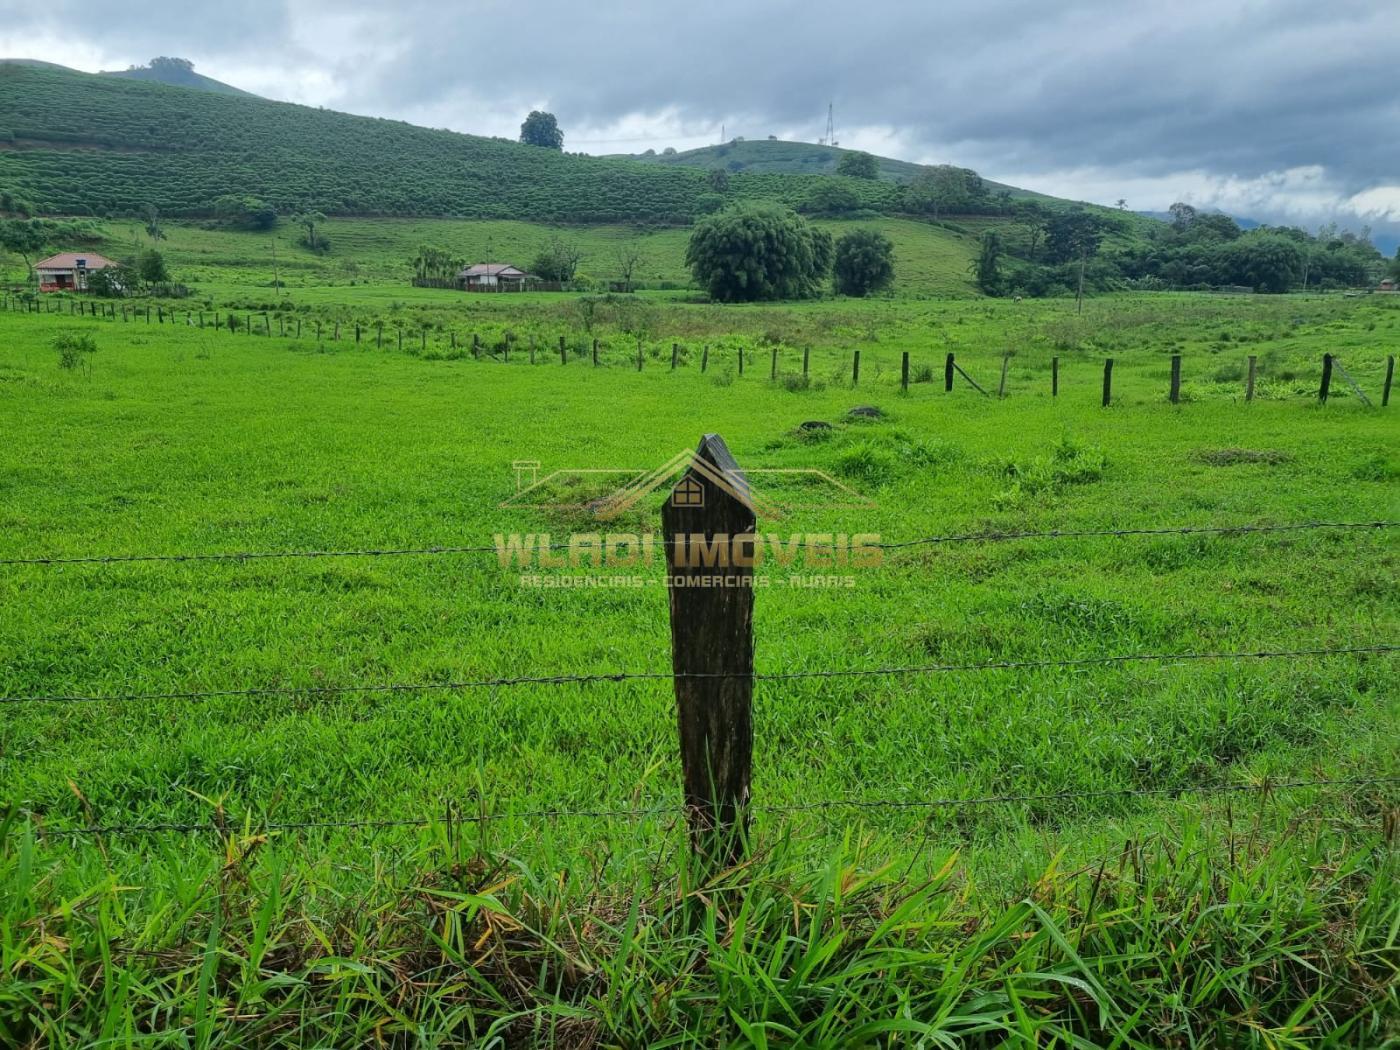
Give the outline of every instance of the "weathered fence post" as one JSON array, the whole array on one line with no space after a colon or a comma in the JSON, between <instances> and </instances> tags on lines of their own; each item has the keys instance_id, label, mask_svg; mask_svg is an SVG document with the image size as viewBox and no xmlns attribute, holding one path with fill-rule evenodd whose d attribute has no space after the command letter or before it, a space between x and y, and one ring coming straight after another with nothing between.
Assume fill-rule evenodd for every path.
<instances>
[{"instance_id":1,"label":"weathered fence post","mask_svg":"<svg viewBox=\"0 0 1400 1050\"><path fill-rule=\"evenodd\" d=\"M805 347L803 353L803 377L806 378L809 373L809 369L810 347Z\"/></svg>"},{"instance_id":2,"label":"weathered fence post","mask_svg":"<svg viewBox=\"0 0 1400 1050\"><path fill-rule=\"evenodd\" d=\"M852 378L852 383L853 387L858 386L860 365L860 351L857 349L853 351Z\"/></svg>"},{"instance_id":3,"label":"weathered fence post","mask_svg":"<svg viewBox=\"0 0 1400 1050\"><path fill-rule=\"evenodd\" d=\"M340 322L337 321L334 326L333 335L333 341L339 342L340 336Z\"/></svg>"},{"instance_id":4,"label":"weathered fence post","mask_svg":"<svg viewBox=\"0 0 1400 1050\"><path fill-rule=\"evenodd\" d=\"M592 363L595 367L599 365L599 341L597 337L592 338L591 357Z\"/></svg>"},{"instance_id":5,"label":"weathered fence post","mask_svg":"<svg viewBox=\"0 0 1400 1050\"><path fill-rule=\"evenodd\" d=\"M420 329L420 352L426 352L426 329Z\"/></svg>"},{"instance_id":6,"label":"weathered fence post","mask_svg":"<svg viewBox=\"0 0 1400 1050\"><path fill-rule=\"evenodd\" d=\"M770 381L776 381L778 370L778 350L775 346L771 351L770 376Z\"/></svg>"},{"instance_id":7,"label":"weathered fence post","mask_svg":"<svg viewBox=\"0 0 1400 1050\"><path fill-rule=\"evenodd\" d=\"M954 367L955 361L954 354L950 352L946 354L945 367L945 392L950 392L953 390L954 378Z\"/></svg>"},{"instance_id":8,"label":"weathered fence post","mask_svg":"<svg viewBox=\"0 0 1400 1050\"><path fill-rule=\"evenodd\" d=\"M401 326L397 330L397 348L401 353L403 346L403 330ZM357 334L358 332L358 325L357 327Z\"/></svg>"},{"instance_id":9,"label":"weathered fence post","mask_svg":"<svg viewBox=\"0 0 1400 1050\"><path fill-rule=\"evenodd\" d=\"M361 327L360 323L357 322L354 326L355 340L356 345L360 344L362 336Z\"/></svg>"},{"instance_id":10,"label":"weathered fence post","mask_svg":"<svg viewBox=\"0 0 1400 1050\"><path fill-rule=\"evenodd\" d=\"M1323 354L1323 361L1321 381L1319 396L1320 402L1325 404L1329 395L1331 378L1333 366L1333 359L1330 353Z\"/></svg>"},{"instance_id":11,"label":"weathered fence post","mask_svg":"<svg viewBox=\"0 0 1400 1050\"><path fill-rule=\"evenodd\" d=\"M642 339L638 338L637 342L636 365L637 371L641 372L643 368L643 346Z\"/></svg>"},{"instance_id":12,"label":"weathered fence post","mask_svg":"<svg viewBox=\"0 0 1400 1050\"><path fill-rule=\"evenodd\" d=\"M1381 407L1387 407L1389 402L1395 367L1395 359L1394 355L1388 355L1381 402Z\"/></svg>"},{"instance_id":13,"label":"weathered fence post","mask_svg":"<svg viewBox=\"0 0 1400 1050\"><path fill-rule=\"evenodd\" d=\"M757 541L756 519L745 478L720 435L705 434L689 467L670 494L662 508L674 676L684 796L693 850L707 876L740 861L745 853L752 760L752 701L754 662L752 573Z\"/></svg>"},{"instance_id":14,"label":"weathered fence post","mask_svg":"<svg viewBox=\"0 0 1400 1050\"><path fill-rule=\"evenodd\" d=\"M998 393L998 399L1004 399L1005 395L1007 374L1009 362L1009 354L1003 354Z\"/></svg>"},{"instance_id":15,"label":"weathered fence post","mask_svg":"<svg viewBox=\"0 0 1400 1050\"><path fill-rule=\"evenodd\" d=\"M302 321L300 317L298 317L296 323L296 338L299 339L301 338L302 330Z\"/></svg>"},{"instance_id":16,"label":"weathered fence post","mask_svg":"<svg viewBox=\"0 0 1400 1050\"><path fill-rule=\"evenodd\" d=\"M1059 374L1059 362L1058 355L1052 358L1052 398L1058 397Z\"/></svg>"},{"instance_id":17,"label":"weathered fence post","mask_svg":"<svg viewBox=\"0 0 1400 1050\"><path fill-rule=\"evenodd\" d=\"M909 385L909 352L905 350L902 354L901 373L901 391L907 393Z\"/></svg>"},{"instance_id":18,"label":"weathered fence post","mask_svg":"<svg viewBox=\"0 0 1400 1050\"><path fill-rule=\"evenodd\" d=\"M701 373L703 373L707 370L708 360L708 345L705 344L702 351Z\"/></svg>"},{"instance_id":19,"label":"weathered fence post","mask_svg":"<svg viewBox=\"0 0 1400 1050\"><path fill-rule=\"evenodd\" d=\"M675 371L678 365L678 357L679 347L677 343L673 343L672 347L671 364L671 370Z\"/></svg>"},{"instance_id":20,"label":"weathered fence post","mask_svg":"<svg viewBox=\"0 0 1400 1050\"><path fill-rule=\"evenodd\" d=\"M1171 356L1171 374L1169 396L1170 403L1178 405L1180 398L1181 364L1181 354Z\"/></svg>"},{"instance_id":21,"label":"weathered fence post","mask_svg":"<svg viewBox=\"0 0 1400 1050\"><path fill-rule=\"evenodd\" d=\"M558 342L561 365L567 365L567 360L566 337L562 333L559 337Z\"/></svg>"},{"instance_id":22,"label":"weathered fence post","mask_svg":"<svg viewBox=\"0 0 1400 1050\"><path fill-rule=\"evenodd\" d=\"M744 370L744 351L741 346L738 351L738 375L742 377Z\"/></svg>"},{"instance_id":23,"label":"weathered fence post","mask_svg":"<svg viewBox=\"0 0 1400 1050\"><path fill-rule=\"evenodd\" d=\"M1254 396L1257 359L1255 355L1248 355L1245 398L1246 402L1252 402Z\"/></svg>"},{"instance_id":24,"label":"weathered fence post","mask_svg":"<svg viewBox=\"0 0 1400 1050\"><path fill-rule=\"evenodd\" d=\"M1102 395L1102 406L1106 407L1110 405L1111 397L1111 387L1113 359L1107 357L1104 364Z\"/></svg>"}]
</instances>

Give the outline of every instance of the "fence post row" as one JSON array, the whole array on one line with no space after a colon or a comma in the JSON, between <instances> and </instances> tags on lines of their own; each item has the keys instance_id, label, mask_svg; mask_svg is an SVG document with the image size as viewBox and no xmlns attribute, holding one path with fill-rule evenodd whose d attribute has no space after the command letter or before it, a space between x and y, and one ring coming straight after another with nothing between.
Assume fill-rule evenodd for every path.
<instances>
[{"instance_id":1,"label":"fence post row","mask_svg":"<svg viewBox=\"0 0 1400 1050\"><path fill-rule=\"evenodd\" d=\"M704 435L688 469L667 498L660 513L668 565L667 583L683 787L693 852L708 874L741 861L746 848L752 762L752 703L754 659L752 576L757 524L746 479L719 434ZM696 578L691 573L724 578L721 586L685 585ZM722 555L712 560L701 553L717 547Z\"/></svg>"}]
</instances>

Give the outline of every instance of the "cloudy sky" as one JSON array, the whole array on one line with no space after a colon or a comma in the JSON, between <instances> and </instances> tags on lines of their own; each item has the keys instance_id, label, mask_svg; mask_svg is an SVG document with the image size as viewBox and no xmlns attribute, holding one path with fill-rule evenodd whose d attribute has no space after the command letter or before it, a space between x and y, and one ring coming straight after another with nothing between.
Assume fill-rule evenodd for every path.
<instances>
[{"instance_id":1,"label":"cloudy sky","mask_svg":"<svg viewBox=\"0 0 1400 1050\"><path fill-rule=\"evenodd\" d=\"M264 96L474 133L515 135L526 111L541 107L558 114L568 149L596 153L696 147L736 135L815 140L824 132L827 102L834 102L838 142L889 156L970 166L994 179L1067 197L1159 211L1176 199L1264 221L1375 227L1389 242L1400 229L1400 90L1392 76L1400 37L1400 6L1392 0L1215 0L1046 2L1042 0L832 3L827 0L711 0L704 4L472 0L468 3L346 0L159 0L83 6L0 0L0 57L36 57L86 70L122 68L160 54L190 58L199 71Z\"/></svg>"}]
</instances>

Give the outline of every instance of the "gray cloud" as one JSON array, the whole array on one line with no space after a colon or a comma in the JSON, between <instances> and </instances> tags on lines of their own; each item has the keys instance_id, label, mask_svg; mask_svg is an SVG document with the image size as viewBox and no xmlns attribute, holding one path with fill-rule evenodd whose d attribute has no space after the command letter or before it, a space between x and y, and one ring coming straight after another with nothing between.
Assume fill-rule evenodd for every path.
<instances>
[{"instance_id":1,"label":"gray cloud","mask_svg":"<svg viewBox=\"0 0 1400 1050\"><path fill-rule=\"evenodd\" d=\"M972 166L990 176L1064 188L1077 171L1099 196L1117 179L1135 207L1162 208L1173 187L1209 206L1208 194L1274 209L1345 215L1353 196L1400 186L1400 93L1390 89L1393 55L1400 42L1400 8L1367 0L1236 2L1189 0L1149 6L1102 0L1055 5L1027 0L953 0L939 4L713 0L705 6L661 2L589 5L542 0L525 8L499 0L451 6L436 0L403 0L392 7L349 0L256 0L219 5L136 2L108 12L93 7L76 23L41 6L0 0L0 53L25 53L59 62L100 59L110 67L165 53L193 58L202 71L274 96L477 132L510 134L528 108L543 104L558 114L572 144L594 151L713 142L722 123L732 132L815 138L834 99L842 143ZM1301 169L1322 170L1321 178L1287 176Z\"/></svg>"}]
</instances>

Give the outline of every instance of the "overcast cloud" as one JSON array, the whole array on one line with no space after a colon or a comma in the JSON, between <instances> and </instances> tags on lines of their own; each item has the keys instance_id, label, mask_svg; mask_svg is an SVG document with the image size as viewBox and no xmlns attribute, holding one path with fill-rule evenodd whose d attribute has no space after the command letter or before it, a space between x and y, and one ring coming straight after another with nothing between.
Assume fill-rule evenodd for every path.
<instances>
[{"instance_id":1,"label":"overcast cloud","mask_svg":"<svg viewBox=\"0 0 1400 1050\"><path fill-rule=\"evenodd\" d=\"M0 0L0 56L40 58L87 70L120 68L163 54L190 58L200 72L266 96L469 132L514 136L526 111L544 107L558 114L568 149L597 153L697 147L736 135L814 140L824 131L827 102L834 102L840 144L916 161L966 164L993 179L1072 198L1160 211L1175 199L1276 223L1370 225L1393 236L1400 228L1400 96L1392 76L1400 32L1400 7L1388 0L1133 3L1110 0L1059 4L1021 0L840 4L819 0L712 0L708 4L507 2L261 0L149 2L73 7Z\"/></svg>"}]
</instances>

